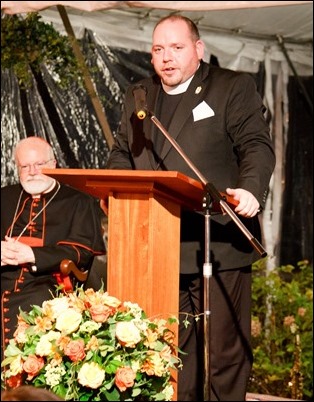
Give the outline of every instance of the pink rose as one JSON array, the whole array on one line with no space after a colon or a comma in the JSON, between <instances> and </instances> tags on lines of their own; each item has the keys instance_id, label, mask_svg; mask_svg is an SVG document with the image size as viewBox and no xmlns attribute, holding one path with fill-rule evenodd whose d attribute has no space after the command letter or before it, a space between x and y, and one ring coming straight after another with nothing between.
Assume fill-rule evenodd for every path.
<instances>
[{"instance_id":1,"label":"pink rose","mask_svg":"<svg viewBox=\"0 0 314 402\"><path fill-rule=\"evenodd\" d=\"M115 383L119 390L122 392L131 387L134 385L135 374L133 370L131 368L127 367L121 367L123 368L118 368L118 369L115 376Z\"/></svg>"},{"instance_id":2,"label":"pink rose","mask_svg":"<svg viewBox=\"0 0 314 402\"><path fill-rule=\"evenodd\" d=\"M101 304L97 304L96 305L92 305L89 309L92 319L96 322L102 323L107 321L108 317L112 314L113 310L113 309L107 306Z\"/></svg>"},{"instance_id":3,"label":"pink rose","mask_svg":"<svg viewBox=\"0 0 314 402\"><path fill-rule=\"evenodd\" d=\"M86 354L84 350L85 345L83 340L73 340L75 341L71 341L65 346L64 351L65 355L67 356L74 362L82 360L85 358Z\"/></svg>"},{"instance_id":4,"label":"pink rose","mask_svg":"<svg viewBox=\"0 0 314 402\"><path fill-rule=\"evenodd\" d=\"M44 366L44 359L35 355L29 355L26 360L23 364L23 368L24 370L28 375L27 380L32 380L33 376L34 378Z\"/></svg>"}]
</instances>

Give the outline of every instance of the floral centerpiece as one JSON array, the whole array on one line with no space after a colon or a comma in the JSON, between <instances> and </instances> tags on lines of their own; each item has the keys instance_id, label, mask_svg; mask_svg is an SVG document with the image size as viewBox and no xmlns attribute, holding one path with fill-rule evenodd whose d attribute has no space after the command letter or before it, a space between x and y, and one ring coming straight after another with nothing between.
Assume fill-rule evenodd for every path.
<instances>
[{"instance_id":1,"label":"floral centerpiece","mask_svg":"<svg viewBox=\"0 0 314 402\"><path fill-rule=\"evenodd\" d=\"M84 290L80 286L72 293L65 294L61 292L51 299L43 302L42 306L32 306L32 310L28 313L20 311L17 328L5 351L3 380L6 388L13 388L23 384L27 384L48 389L66 400L95 401L126 401L143 400L156 401L171 401L174 393L171 371L182 367L181 361L177 354L178 350L174 343L174 333L170 328L171 324L178 321L175 317L166 319L148 319L140 306L130 302L122 302L101 289L97 291L90 289Z\"/></svg>"}]
</instances>

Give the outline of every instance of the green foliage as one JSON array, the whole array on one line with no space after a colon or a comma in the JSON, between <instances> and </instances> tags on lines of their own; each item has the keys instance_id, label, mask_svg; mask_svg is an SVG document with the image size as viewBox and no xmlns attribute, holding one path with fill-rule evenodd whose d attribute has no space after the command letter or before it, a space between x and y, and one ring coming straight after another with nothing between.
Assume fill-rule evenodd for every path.
<instances>
[{"instance_id":1,"label":"green foliage","mask_svg":"<svg viewBox=\"0 0 314 402\"><path fill-rule=\"evenodd\" d=\"M73 52L69 38L58 33L51 24L44 23L38 13L27 13L25 18L17 15L4 15L1 19L1 69L8 69L12 68L19 81L21 87L26 88L30 86L32 82L32 76L31 72L39 73L41 65L45 64L55 74L61 88L66 88L75 80L80 83L81 77L78 63Z\"/></svg>"},{"instance_id":2,"label":"green foliage","mask_svg":"<svg viewBox=\"0 0 314 402\"><path fill-rule=\"evenodd\" d=\"M313 400L313 308L313 268L309 261L299 261L297 268L291 265L281 266L267 272L266 267L266 259L258 261L253 267L252 308L252 341L254 360L249 392L273 395L289 398L307 400Z\"/></svg>"}]
</instances>

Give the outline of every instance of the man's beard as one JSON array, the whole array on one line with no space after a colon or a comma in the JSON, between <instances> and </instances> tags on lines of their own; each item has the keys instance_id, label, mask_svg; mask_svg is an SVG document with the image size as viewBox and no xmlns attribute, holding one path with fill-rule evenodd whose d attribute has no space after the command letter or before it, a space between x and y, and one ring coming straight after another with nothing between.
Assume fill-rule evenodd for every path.
<instances>
[{"instance_id":1,"label":"man's beard","mask_svg":"<svg viewBox=\"0 0 314 402\"><path fill-rule=\"evenodd\" d=\"M32 195L38 195L47 191L51 187L53 183L53 179L49 180L41 179L32 179L30 180L25 180L20 182L22 186L26 192Z\"/></svg>"}]
</instances>

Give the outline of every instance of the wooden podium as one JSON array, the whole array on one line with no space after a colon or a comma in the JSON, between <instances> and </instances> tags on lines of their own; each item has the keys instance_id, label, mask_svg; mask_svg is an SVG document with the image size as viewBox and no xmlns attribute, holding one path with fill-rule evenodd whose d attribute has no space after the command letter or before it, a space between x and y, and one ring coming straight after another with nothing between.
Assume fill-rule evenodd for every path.
<instances>
[{"instance_id":1,"label":"wooden podium","mask_svg":"<svg viewBox=\"0 0 314 402\"><path fill-rule=\"evenodd\" d=\"M92 169L46 169L42 172L56 179L104 200L108 207L107 291L112 295L123 301L129 301L137 303L143 308L149 317L177 315L179 311L179 270L180 248L180 213L182 205L188 208L201 209L203 194L203 188L201 183L178 172L172 171L168 172Z\"/></svg>"},{"instance_id":2,"label":"wooden podium","mask_svg":"<svg viewBox=\"0 0 314 402\"><path fill-rule=\"evenodd\" d=\"M107 262L107 289L110 295L117 297L122 301L130 301L139 304L150 318L156 316L167 319L171 315L178 317L179 309L179 272L180 250L180 217L181 207L201 210L204 191L201 183L178 172L172 171L166 172L160 171L83 169L44 169L44 173L60 181L104 200L108 207L108 239ZM176 334L176 344L178 344L178 325L172 327Z\"/></svg>"}]
</instances>

